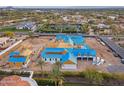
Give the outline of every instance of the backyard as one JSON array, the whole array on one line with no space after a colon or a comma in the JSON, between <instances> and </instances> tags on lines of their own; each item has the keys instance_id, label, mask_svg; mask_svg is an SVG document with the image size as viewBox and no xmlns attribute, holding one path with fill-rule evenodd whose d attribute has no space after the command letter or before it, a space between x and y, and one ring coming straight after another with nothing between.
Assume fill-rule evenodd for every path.
<instances>
[{"instance_id":1,"label":"backyard","mask_svg":"<svg viewBox=\"0 0 124 93\"><path fill-rule=\"evenodd\" d=\"M15 32L27 32L31 30L23 29L16 29L16 27L13 27L9 26L11 27L7 26L9 27L4 27L0 28L0 32L8 32L6 31Z\"/></svg>"}]
</instances>

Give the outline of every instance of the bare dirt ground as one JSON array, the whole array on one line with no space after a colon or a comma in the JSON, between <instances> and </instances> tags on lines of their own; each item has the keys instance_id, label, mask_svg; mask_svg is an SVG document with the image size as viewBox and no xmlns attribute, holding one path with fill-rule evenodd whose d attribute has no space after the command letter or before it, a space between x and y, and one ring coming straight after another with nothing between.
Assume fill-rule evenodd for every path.
<instances>
[{"instance_id":1,"label":"bare dirt ground","mask_svg":"<svg viewBox=\"0 0 124 93\"><path fill-rule=\"evenodd\" d=\"M119 44L124 44L124 40L120 40L122 41L117 41L114 43Z\"/></svg>"},{"instance_id":2,"label":"bare dirt ground","mask_svg":"<svg viewBox=\"0 0 124 93\"><path fill-rule=\"evenodd\" d=\"M49 44L49 39L53 37L49 37L43 36L42 37L30 38L26 40L21 44L24 45L31 45L33 50L35 51L39 49L40 48L41 48L47 44L48 42Z\"/></svg>"},{"instance_id":3,"label":"bare dirt ground","mask_svg":"<svg viewBox=\"0 0 124 93\"><path fill-rule=\"evenodd\" d=\"M85 71L83 70L94 68L99 70L97 71L103 71L108 72L108 70L109 66L112 71L118 71L116 70L120 71L120 67L121 68L124 68L124 65L120 62L120 58L119 57L115 57L112 52L108 47L103 45L98 41L94 38L86 38L86 42L89 46L97 51L97 57L99 57L105 60L105 63L98 66L97 65L93 65L92 62L93 61L86 61L88 60L82 61L78 61L78 67L77 71ZM36 71L40 71L40 69L41 71L40 66L37 65L37 59L38 61L37 54L36 54L39 50L41 48L46 47L46 46L49 42L51 38L55 38L54 37L46 36L42 36L40 37L30 38L24 41L23 42L18 49L17 49L15 50L19 50L20 47L23 46L27 46L25 47L31 46L31 49L34 53L35 51L34 55L31 55L31 59L32 59L29 64L28 66L30 67L27 67L31 70ZM50 71L51 70L53 66L50 64L45 64L43 68L45 72L46 71ZM121 69L122 71L123 73L124 71L123 69ZM6 58L8 59L7 56Z\"/></svg>"},{"instance_id":4,"label":"bare dirt ground","mask_svg":"<svg viewBox=\"0 0 124 93\"><path fill-rule=\"evenodd\" d=\"M38 57L37 59L38 55L38 51L47 45L45 44L48 44L51 37L52 38L54 37L44 36L40 36L42 37L37 37L29 38L22 42L20 46L16 49L13 51L18 51L22 52L22 47L25 48L30 48L34 54L32 55L31 55L30 59L32 59L29 64L29 69L34 70L35 71L40 70L40 66L36 66L36 64ZM0 63L2 65L6 64L6 63L8 60L8 56L7 56L3 59L2 60ZM51 68L49 66L45 66L45 69L49 70ZM14 69L12 68L5 68L8 69ZM2 67L3 69L6 67Z\"/></svg>"},{"instance_id":5,"label":"bare dirt ground","mask_svg":"<svg viewBox=\"0 0 124 93\"><path fill-rule=\"evenodd\" d=\"M37 63L38 57L38 56L37 52L48 44L50 40L50 38L54 38L53 37L45 36L41 36L43 37L31 38L30 38L24 41L22 45L25 44L23 45L28 44L26 45L31 45L33 53L34 51L35 53L35 54L31 56L31 60L32 59L30 63L29 64L29 69L30 69L34 71L40 71L40 69L41 71L40 66L39 67ZM48 70L48 72L51 68L51 66L50 66L46 64L45 64L43 69L46 71Z\"/></svg>"},{"instance_id":6,"label":"bare dirt ground","mask_svg":"<svg viewBox=\"0 0 124 93\"><path fill-rule=\"evenodd\" d=\"M120 58L114 56L111 51L108 47L101 44L94 38L86 38L86 42L89 46L97 51L97 57L99 57L105 60L105 63L101 65L97 66L96 65L92 65L92 61L88 61L86 60L82 62L83 61L78 61L78 67L77 71L84 71L84 70L93 68L94 69L98 69L98 71L103 71L108 72L108 69L107 68L111 66L122 66L122 63L120 62ZM36 51L40 48L44 46L49 43L49 39L53 37L40 37L38 38L33 38L29 39L22 43L24 43L24 44L28 43L32 45L34 51ZM36 60L38 60L34 58L35 60L33 64L31 63L33 62L30 63L29 68L33 70L34 71L40 71L40 66L36 66ZM50 71L52 69L52 65L50 64L46 64L43 69L46 71Z\"/></svg>"},{"instance_id":7,"label":"bare dirt ground","mask_svg":"<svg viewBox=\"0 0 124 93\"><path fill-rule=\"evenodd\" d=\"M97 51L97 57L99 57L105 60L105 63L102 65L96 66L96 68L98 68L100 70L107 71L107 69L108 67L113 65L114 66L122 66L123 64L121 62L119 57L115 57L112 52L108 47L103 45L98 41L94 38L86 38L86 42L89 46Z\"/></svg>"}]
</instances>

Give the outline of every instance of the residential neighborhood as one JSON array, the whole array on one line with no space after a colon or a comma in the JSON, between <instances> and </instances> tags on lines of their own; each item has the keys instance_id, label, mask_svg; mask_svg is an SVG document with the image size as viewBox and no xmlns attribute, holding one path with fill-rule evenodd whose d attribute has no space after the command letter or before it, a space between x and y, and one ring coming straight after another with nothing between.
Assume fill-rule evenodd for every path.
<instances>
[{"instance_id":1,"label":"residential neighborhood","mask_svg":"<svg viewBox=\"0 0 124 93\"><path fill-rule=\"evenodd\" d=\"M120 86L124 85L124 8L63 8L28 8L22 7L24 8L12 7L1 7L0 10L0 86L85 86L89 85L90 86Z\"/></svg>"}]
</instances>

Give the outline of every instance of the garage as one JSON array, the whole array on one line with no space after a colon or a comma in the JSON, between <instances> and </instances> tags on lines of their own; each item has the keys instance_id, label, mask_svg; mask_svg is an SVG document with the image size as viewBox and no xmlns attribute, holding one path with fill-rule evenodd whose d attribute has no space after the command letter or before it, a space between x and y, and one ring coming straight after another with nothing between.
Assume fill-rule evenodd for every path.
<instances>
[{"instance_id":1,"label":"garage","mask_svg":"<svg viewBox=\"0 0 124 93\"><path fill-rule=\"evenodd\" d=\"M77 69L77 65L75 64L63 64L62 67L62 69L67 70L73 70Z\"/></svg>"}]
</instances>

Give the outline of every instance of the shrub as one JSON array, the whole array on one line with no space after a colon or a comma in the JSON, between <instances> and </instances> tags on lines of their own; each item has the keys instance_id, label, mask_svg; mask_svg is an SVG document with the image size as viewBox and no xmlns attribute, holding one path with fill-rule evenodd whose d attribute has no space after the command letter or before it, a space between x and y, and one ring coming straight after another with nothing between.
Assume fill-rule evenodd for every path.
<instances>
[{"instance_id":1,"label":"shrub","mask_svg":"<svg viewBox=\"0 0 124 93\"><path fill-rule=\"evenodd\" d=\"M54 86L55 85L53 81L52 83L49 79L39 78L34 78L34 79L37 83L39 86Z\"/></svg>"},{"instance_id":2,"label":"shrub","mask_svg":"<svg viewBox=\"0 0 124 93\"><path fill-rule=\"evenodd\" d=\"M105 80L108 79L114 79L115 77L113 74L109 73L101 73L103 77Z\"/></svg>"},{"instance_id":3,"label":"shrub","mask_svg":"<svg viewBox=\"0 0 124 93\"><path fill-rule=\"evenodd\" d=\"M47 78L49 74L49 72L45 72L45 70L42 74L42 72L34 72L33 78L34 77L44 77L45 78L46 77Z\"/></svg>"},{"instance_id":4,"label":"shrub","mask_svg":"<svg viewBox=\"0 0 124 93\"><path fill-rule=\"evenodd\" d=\"M84 72L84 77L89 80L90 83L97 84L101 84L104 79L101 73L100 73L95 70L93 70L89 69Z\"/></svg>"},{"instance_id":5,"label":"shrub","mask_svg":"<svg viewBox=\"0 0 124 93\"><path fill-rule=\"evenodd\" d=\"M69 76L79 76L79 73L77 72L65 71L66 72L62 72L62 74L64 77Z\"/></svg>"},{"instance_id":6,"label":"shrub","mask_svg":"<svg viewBox=\"0 0 124 93\"><path fill-rule=\"evenodd\" d=\"M85 77L85 76L84 72L79 72L79 76L81 77Z\"/></svg>"},{"instance_id":7,"label":"shrub","mask_svg":"<svg viewBox=\"0 0 124 93\"><path fill-rule=\"evenodd\" d=\"M30 74L31 73L25 72L18 72L12 71L10 72L0 71L0 75L3 76L13 75L26 76L28 77Z\"/></svg>"},{"instance_id":8,"label":"shrub","mask_svg":"<svg viewBox=\"0 0 124 93\"><path fill-rule=\"evenodd\" d=\"M14 32L8 31L3 33L5 34L4 35L8 37L13 37L15 35Z\"/></svg>"},{"instance_id":9,"label":"shrub","mask_svg":"<svg viewBox=\"0 0 124 93\"><path fill-rule=\"evenodd\" d=\"M80 83L76 83L66 82L62 85L67 86L82 86L82 84Z\"/></svg>"},{"instance_id":10,"label":"shrub","mask_svg":"<svg viewBox=\"0 0 124 93\"><path fill-rule=\"evenodd\" d=\"M112 75L114 79L119 80L124 80L124 74L122 73L113 73Z\"/></svg>"}]
</instances>

